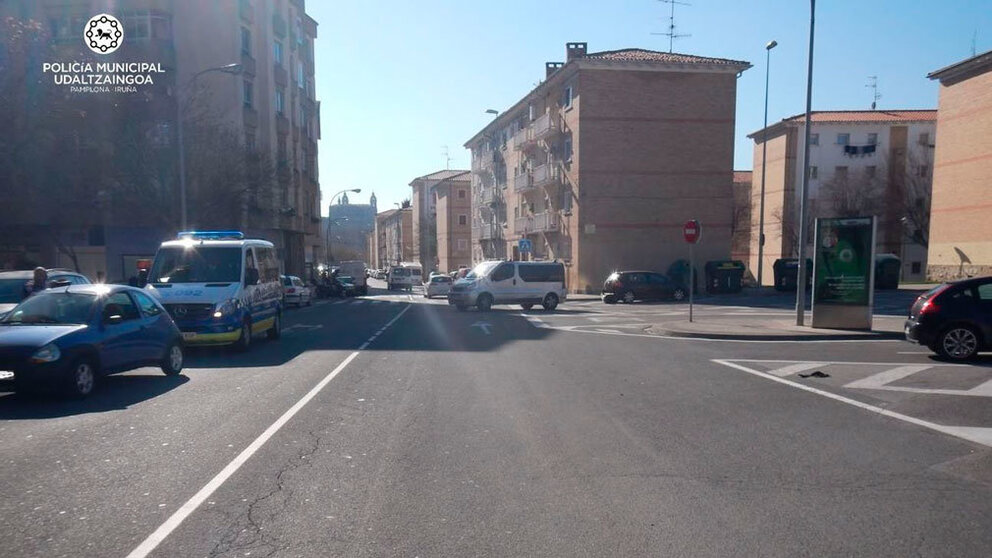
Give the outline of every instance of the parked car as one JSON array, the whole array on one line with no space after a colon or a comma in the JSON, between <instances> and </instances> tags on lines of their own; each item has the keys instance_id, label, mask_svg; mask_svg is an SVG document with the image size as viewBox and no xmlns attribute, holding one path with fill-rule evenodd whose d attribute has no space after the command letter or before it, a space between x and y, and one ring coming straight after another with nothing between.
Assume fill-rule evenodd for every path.
<instances>
[{"instance_id":1,"label":"parked car","mask_svg":"<svg viewBox=\"0 0 992 558\"><path fill-rule=\"evenodd\" d=\"M69 397L82 398L90 394L101 376L147 366L159 366L166 375L179 375L184 363L184 349L181 333L163 306L149 294L133 287L117 285L73 285L46 290L25 300L0 321L0 369L14 372L15 389L19 391L34 391L56 389Z\"/></svg>"},{"instance_id":2,"label":"parked car","mask_svg":"<svg viewBox=\"0 0 992 558\"><path fill-rule=\"evenodd\" d=\"M368 287L364 270L367 264L363 261L357 260L350 260L348 261L342 261L338 263L339 276L341 275L351 277L356 294L363 296L368 295Z\"/></svg>"},{"instance_id":3,"label":"parked car","mask_svg":"<svg viewBox=\"0 0 992 558\"><path fill-rule=\"evenodd\" d=\"M433 275L425 287L424 297L429 299L435 296L446 296L450 291L453 280L450 276L444 275Z\"/></svg>"},{"instance_id":4,"label":"parked car","mask_svg":"<svg viewBox=\"0 0 992 558\"><path fill-rule=\"evenodd\" d=\"M343 275L336 278L341 296L346 297L352 297L360 294L362 290L356 286L354 278L350 276Z\"/></svg>"},{"instance_id":5,"label":"parked car","mask_svg":"<svg viewBox=\"0 0 992 558\"><path fill-rule=\"evenodd\" d=\"M943 357L954 360L965 360L973 358L980 351L992 350L992 277L983 277L943 284L918 297L911 309L904 326L906 340L926 346Z\"/></svg>"},{"instance_id":6,"label":"parked car","mask_svg":"<svg viewBox=\"0 0 992 558\"><path fill-rule=\"evenodd\" d=\"M608 304L613 304L620 301L627 303L632 303L638 300L672 300L681 301L689 295L687 289L661 273L646 271L620 271L610 274L604 283L601 296L603 301Z\"/></svg>"},{"instance_id":7,"label":"parked car","mask_svg":"<svg viewBox=\"0 0 992 558\"><path fill-rule=\"evenodd\" d=\"M529 310L536 304L540 304L546 310L551 311L566 299L565 271L563 263L553 262L486 261L479 264L463 279L455 281L448 296L448 302L462 312L471 306L475 306L481 311L488 311L493 304L520 304L525 310Z\"/></svg>"},{"instance_id":8,"label":"parked car","mask_svg":"<svg viewBox=\"0 0 992 558\"><path fill-rule=\"evenodd\" d=\"M313 293L311 288L306 284L297 276L288 276L282 275L280 278L282 282L283 288L284 305L295 304L299 307L305 305L309 306L312 302Z\"/></svg>"},{"instance_id":9,"label":"parked car","mask_svg":"<svg viewBox=\"0 0 992 558\"><path fill-rule=\"evenodd\" d=\"M30 288L33 282L33 270L24 270L20 271L10 271L0 272L0 319L4 316L18 304L27 297ZM70 284L87 284L91 283L84 275L63 269L48 269L48 288Z\"/></svg>"}]
</instances>

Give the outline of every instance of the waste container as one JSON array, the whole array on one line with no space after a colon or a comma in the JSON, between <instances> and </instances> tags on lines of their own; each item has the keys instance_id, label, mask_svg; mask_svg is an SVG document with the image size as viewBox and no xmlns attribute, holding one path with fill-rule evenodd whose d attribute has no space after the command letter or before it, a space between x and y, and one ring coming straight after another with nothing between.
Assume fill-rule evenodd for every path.
<instances>
[{"instance_id":1,"label":"waste container","mask_svg":"<svg viewBox=\"0 0 992 558\"><path fill-rule=\"evenodd\" d=\"M775 289L781 291L787 291L796 290L797 286L799 262L799 258L779 258L773 264L773 269L775 281ZM812 285L812 260L807 258L807 289Z\"/></svg>"},{"instance_id":2,"label":"waste container","mask_svg":"<svg viewBox=\"0 0 992 558\"><path fill-rule=\"evenodd\" d=\"M734 260L716 260L705 263L706 283L706 291L709 293L739 293L742 289L743 278L746 268L742 262Z\"/></svg>"},{"instance_id":3,"label":"waste container","mask_svg":"<svg viewBox=\"0 0 992 558\"><path fill-rule=\"evenodd\" d=\"M876 289L897 289L899 283L901 267L901 261L899 257L894 254L877 254L875 258L874 285Z\"/></svg>"},{"instance_id":4,"label":"waste container","mask_svg":"<svg viewBox=\"0 0 992 558\"><path fill-rule=\"evenodd\" d=\"M671 281L677 285L688 286L690 280L689 273L690 268L689 261L684 259L679 259L672 263L668 268L667 275ZM697 268L694 275L694 292L698 292L699 274Z\"/></svg>"}]
</instances>

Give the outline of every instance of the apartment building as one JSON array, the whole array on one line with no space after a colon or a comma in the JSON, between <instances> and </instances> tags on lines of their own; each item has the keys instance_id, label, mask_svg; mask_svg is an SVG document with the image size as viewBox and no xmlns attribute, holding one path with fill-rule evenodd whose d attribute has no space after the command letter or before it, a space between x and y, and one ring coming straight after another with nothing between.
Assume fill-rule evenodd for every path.
<instances>
[{"instance_id":1,"label":"apartment building","mask_svg":"<svg viewBox=\"0 0 992 558\"><path fill-rule=\"evenodd\" d=\"M424 270L439 269L438 218L437 208L438 196L437 189L453 181L463 182L468 181L469 171L446 169L415 178L409 185L412 189L411 202L413 213L413 261L418 261Z\"/></svg>"},{"instance_id":2,"label":"apartment building","mask_svg":"<svg viewBox=\"0 0 992 558\"><path fill-rule=\"evenodd\" d=\"M943 281L971 276L992 275L992 221L988 217L992 201L992 74L992 50L933 72L928 77L940 82L937 121L937 132L940 138L934 158L933 188L930 224L927 277L933 281Z\"/></svg>"},{"instance_id":3,"label":"apartment building","mask_svg":"<svg viewBox=\"0 0 992 558\"><path fill-rule=\"evenodd\" d=\"M696 254L700 260L725 259L730 255L734 135L737 76L751 66L748 62L637 49L588 53L586 43L567 43L565 62L546 62L544 80L464 144L472 150L473 260L500 258L560 260L566 264L568 289L573 292L596 292L609 272L621 268L667 269L672 262L688 257L681 233L682 224L689 219L701 220L705 234ZM530 241L532 252L520 252L522 238Z\"/></svg>"},{"instance_id":4,"label":"apartment building","mask_svg":"<svg viewBox=\"0 0 992 558\"><path fill-rule=\"evenodd\" d=\"M71 103L76 112L88 114L75 132L72 122L60 124L67 137L81 137L71 155L89 164L80 169L80 183L68 193L102 201L86 211L54 213L43 206L36 212L11 207L0 219L1 243L41 265L70 265L66 252L77 254L86 273L104 272L111 280L134 274L134 260L152 255L162 239L172 237L180 226L179 131L184 133L189 228L238 228L275 242L287 273L302 274L321 252L319 177L317 167L317 142L319 138L319 106L314 93L314 45L318 24L306 14L304 0L133 0L109 3L98 0L16 0L0 4L0 16L19 22L37 21L48 40L45 51L33 53L34 60L98 62L150 62L160 64L164 71L136 93L102 92L75 93L52 85L50 74L43 77L46 99ZM90 17L102 13L114 15L123 26L123 41L114 53L92 53L83 42L83 28ZM69 159L63 146L48 157L50 161ZM129 149L141 154L139 164L123 158ZM179 129L177 102L185 116ZM59 242L52 241L52 229L59 230ZM217 176L230 169L227 182ZM44 192L44 184L27 188ZM69 207L79 207L63 196Z\"/></svg>"},{"instance_id":5,"label":"apartment building","mask_svg":"<svg viewBox=\"0 0 992 558\"><path fill-rule=\"evenodd\" d=\"M443 272L455 271L462 267L469 267L472 263L471 241L472 237L471 216L472 212L471 191L471 177L469 171L462 171L460 175L455 175L444 181L438 183L434 188L436 199L436 223L437 269Z\"/></svg>"},{"instance_id":6,"label":"apartment building","mask_svg":"<svg viewBox=\"0 0 992 558\"><path fill-rule=\"evenodd\" d=\"M733 198L731 259L748 263L750 256L750 245L752 225L751 212L752 186L753 182L752 171L733 171ZM752 226L757 227L756 221Z\"/></svg>"},{"instance_id":7,"label":"apartment building","mask_svg":"<svg viewBox=\"0 0 992 558\"><path fill-rule=\"evenodd\" d=\"M879 223L876 249L878 253L893 253L902 259L902 281L920 281L924 279L927 258L926 237L933 166L937 110L868 110L864 111L813 111L811 118L809 240L812 244L812 224L815 217L862 215L878 215ZM795 257L798 252L798 214L805 132L804 114L788 118L749 135L754 141L749 270L757 277L759 235L758 230L762 166L762 147L767 144L765 179L764 245L762 284L773 285L772 265L776 259Z\"/></svg>"},{"instance_id":8,"label":"apartment building","mask_svg":"<svg viewBox=\"0 0 992 558\"><path fill-rule=\"evenodd\" d=\"M375 249L374 260L376 268L385 268L390 265L402 262L414 261L413 254L413 210L409 207L399 209L387 210L376 215L375 226Z\"/></svg>"}]
</instances>

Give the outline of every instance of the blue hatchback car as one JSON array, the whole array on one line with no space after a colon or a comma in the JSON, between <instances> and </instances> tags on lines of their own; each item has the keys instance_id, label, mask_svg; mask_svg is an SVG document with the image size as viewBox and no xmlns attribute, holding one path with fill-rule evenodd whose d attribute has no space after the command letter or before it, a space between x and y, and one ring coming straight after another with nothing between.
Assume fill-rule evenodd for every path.
<instances>
[{"instance_id":1,"label":"blue hatchback car","mask_svg":"<svg viewBox=\"0 0 992 558\"><path fill-rule=\"evenodd\" d=\"M91 393L100 376L147 366L159 366L166 375L178 375L183 368L184 350L180 332L165 309L147 293L132 287L117 285L74 285L42 291L23 301L0 321L0 371L12 372L17 391L57 390L70 397L83 398Z\"/></svg>"}]
</instances>

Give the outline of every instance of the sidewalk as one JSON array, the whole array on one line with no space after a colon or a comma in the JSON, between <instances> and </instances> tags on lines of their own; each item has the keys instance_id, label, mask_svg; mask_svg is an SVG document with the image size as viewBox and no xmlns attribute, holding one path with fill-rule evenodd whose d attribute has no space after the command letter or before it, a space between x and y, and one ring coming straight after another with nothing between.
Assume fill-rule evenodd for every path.
<instances>
[{"instance_id":1,"label":"sidewalk","mask_svg":"<svg viewBox=\"0 0 992 558\"><path fill-rule=\"evenodd\" d=\"M767 341L869 340L888 339L904 339L903 324L905 317L875 315L873 319L873 331L867 331L824 329L814 329L808 326L796 326L794 317L745 316L700 316L690 323L686 317L674 320L653 324L646 328L645 333L675 337L707 339ZM811 314L806 312L805 324L810 324Z\"/></svg>"}]
</instances>

